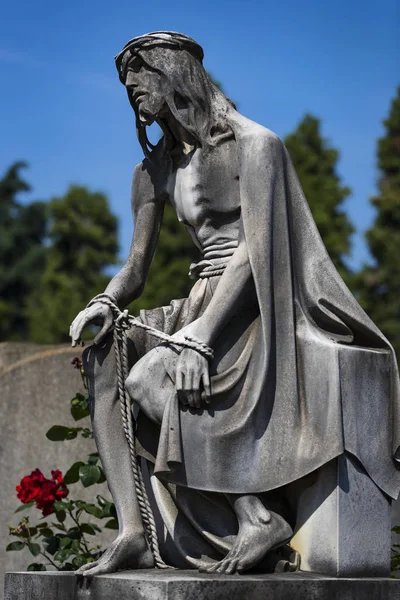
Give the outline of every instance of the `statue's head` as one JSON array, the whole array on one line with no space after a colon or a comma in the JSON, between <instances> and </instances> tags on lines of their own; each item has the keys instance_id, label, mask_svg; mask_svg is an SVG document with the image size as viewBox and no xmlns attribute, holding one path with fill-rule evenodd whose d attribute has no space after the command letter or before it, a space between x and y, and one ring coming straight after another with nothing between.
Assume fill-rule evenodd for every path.
<instances>
[{"instance_id":1,"label":"statue's head","mask_svg":"<svg viewBox=\"0 0 400 600\"><path fill-rule=\"evenodd\" d=\"M146 155L151 147L146 134L146 127L156 121L163 127L164 135L168 134L164 121L167 115L171 115L202 147L213 146L218 136L226 132L227 126L224 117L231 103L212 82L202 64L204 54L202 48L190 37L174 32L155 32L136 37L129 41L115 58L120 79L127 89L129 100L135 112L139 140Z\"/></svg>"}]
</instances>

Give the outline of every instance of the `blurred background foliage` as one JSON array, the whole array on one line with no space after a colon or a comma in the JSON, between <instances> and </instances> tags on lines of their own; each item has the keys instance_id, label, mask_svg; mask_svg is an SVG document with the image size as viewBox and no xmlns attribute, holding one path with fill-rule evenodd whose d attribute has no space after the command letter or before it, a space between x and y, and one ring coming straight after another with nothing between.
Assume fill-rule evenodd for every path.
<instances>
[{"instance_id":1,"label":"blurred background foliage","mask_svg":"<svg viewBox=\"0 0 400 600\"><path fill-rule=\"evenodd\" d=\"M78 185L71 186L63 196L44 202L21 203L19 197L30 190L23 173L27 163L15 162L5 173L0 181L0 341L32 341L40 343L68 342L69 323L94 295L104 290L110 268L118 264L118 224L105 195ZM400 357L400 90L399 86L384 121L385 133L377 142L378 194L370 199L376 211L375 220L365 236L373 260L354 273L345 261L351 254L351 236L355 228L343 208L343 203L352 191L342 182L337 170L339 151L321 136L321 123L316 117L306 114L295 130L286 136L285 141L319 230L334 264L363 307L392 343ZM189 264L200 258L184 226L179 223L172 207L168 205L165 210L164 219L157 249L142 297L133 304L132 311L164 305L174 298L186 297L193 283L188 277Z\"/></svg>"}]
</instances>

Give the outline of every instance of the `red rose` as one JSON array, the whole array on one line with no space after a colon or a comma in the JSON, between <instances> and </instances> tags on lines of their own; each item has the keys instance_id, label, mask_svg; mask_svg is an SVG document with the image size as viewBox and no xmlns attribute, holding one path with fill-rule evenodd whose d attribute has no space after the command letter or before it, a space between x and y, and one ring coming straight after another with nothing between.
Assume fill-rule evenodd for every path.
<instances>
[{"instance_id":1,"label":"red rose","mask_svg":"<svg viewBox=\"0 0 400 600\"><path fill-rule=\"evenodd\" d=\"M52 470L51 473L53 479L57 482L61 484L63 484L63 479L61 471L57 470Z\"/></svg>"},{"instance_id":2,"label":"red rose","mask_svg":"<svg viewBox=\"0 0 400 600\"><path fill-rule=\"evenodd\" d=\"M55 470L51 472L52 479L46 479L39 469L35 469L30 475L24 477L16 488L17 496L23 503L27 503L33 500L36 502L36 508L42 511L43 516L47 516L53 512L54 502L65 498L68 494L68 490L64 483L61 471Z\"/></svg>"},{"instance_id":3,"label":"red rose","mask_svg":"<svg viewBox=\"0 0 400 600\"><path fill-rule=\"evenodd\" d=\"M45 480L44 476L39 469L35 469L30 475L23 478L20 483L16 488L17 493L17 497L21 500L22 503L27 503L35 499L38 494L40 490L40 487Z\"/></svg>"},{"instance_id":4,"label":"red rose","mask_svg":"<svg viewBox=\"0 0 400 600\"><path fill-rule=\"evenodd\" d=\"M71 362L71 366L72 365L77 369L81 369L82 367L82 362L80 358L79 357L75 357Z\"/></svg>"}]
</instances>

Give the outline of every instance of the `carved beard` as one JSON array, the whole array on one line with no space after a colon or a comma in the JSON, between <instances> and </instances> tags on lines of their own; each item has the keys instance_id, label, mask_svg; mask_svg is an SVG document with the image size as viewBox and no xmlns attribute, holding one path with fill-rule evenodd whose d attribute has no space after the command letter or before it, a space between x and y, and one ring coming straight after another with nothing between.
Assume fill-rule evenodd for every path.
<instances>
[{"instance_id":1,"label":"carved beard","mask_svg":"<svg viewBox=\"0 0 400 600\"><path fill-rule=\"evenodd\" d=\"M150 96L149 94L144 94L146 95L140 97L139 101L136 108L140 123L144 126L148 126L158 119L160 113L165 105L165 101L157 95Z\"/></svg>"}]
</instances>

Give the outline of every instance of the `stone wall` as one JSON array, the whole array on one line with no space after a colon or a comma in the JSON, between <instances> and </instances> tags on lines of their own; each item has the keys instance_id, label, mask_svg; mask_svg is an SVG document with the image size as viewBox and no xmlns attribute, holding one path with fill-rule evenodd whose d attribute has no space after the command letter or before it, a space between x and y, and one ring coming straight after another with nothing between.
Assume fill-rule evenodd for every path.
<instances>
[{"instance_id":1,"label":"stone wall","mask_svg":"<svg viewBox=\"0 0 400 600\"><path fill-rule=\"evenodd\" d=\"M26 551L5 553L5 546L13 539L8 534L8 525L17 523L20 516L26 514L32 515L32 519L42 514L34 509L14 515L14 511L20 504L16 497L15 488L22 477L38 467L49 477L51 469L59 469L64 473L73 462L84 459L91 452L95 451L94 442L80 437L75 440L55 443L47 440L45 433L54 424L74 424L69 411L70 401L76 392L83 390L79 372L70 365L74 356L79 355L79 349L68 346L44 346L22 343L0 343L0 421L2 429L0 443L0 599L3 591L3 575L6 570L25 570L28 564L36 560ZM89 500L97 493L107 496L109 491L103 486L97 486L83 490L82 485L76 484L76 497L84 497ZM107 532L106 540L113 537L113 532ZM72 496L75 486L71 486Z\"/></svg>"}]
</instances>

